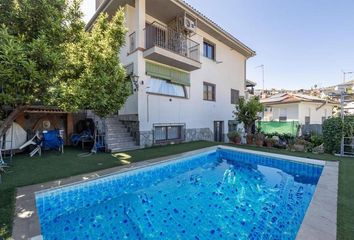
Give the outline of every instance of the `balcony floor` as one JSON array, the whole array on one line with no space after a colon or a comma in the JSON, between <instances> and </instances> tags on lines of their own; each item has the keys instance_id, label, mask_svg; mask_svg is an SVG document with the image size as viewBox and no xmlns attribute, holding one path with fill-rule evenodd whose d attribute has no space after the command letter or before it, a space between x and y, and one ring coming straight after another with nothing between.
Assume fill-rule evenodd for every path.
<instances>
[{"instance_id":1,"label":"balcony floor","mask_svg":"<svg viewBox=\"0 0 354 240\"><path fill-rule=\"evenodd\" d=\"M144 51L144 58L158 62L164 64L171 66L190 72L201 68L201 63L192 59L173 52L157 46L154 46Z\"/></svg>"}]
</instances>

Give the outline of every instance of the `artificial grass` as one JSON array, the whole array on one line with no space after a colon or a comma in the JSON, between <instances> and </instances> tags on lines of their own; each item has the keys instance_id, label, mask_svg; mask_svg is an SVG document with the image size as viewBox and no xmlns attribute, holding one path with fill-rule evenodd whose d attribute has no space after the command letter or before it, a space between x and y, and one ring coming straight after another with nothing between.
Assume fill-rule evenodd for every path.
<instances>
[{"instance_id":1,"label":"artificial grass","mask_svg":"<svg viewBox=\"0 0 354 240\"><path fill-rule=\"evenodd\" d=\"M115 157L110 154L102 153L86 157L81 157L77 155L83 152L77 149L71 148L66 148L63 156L55 152L45 152L41 157L29 158L28 155L16 155L13 160L13 164L7 173L3 175L3 182L0 186L0 235L6 238L11 236L14 207L14 197L16 187L45 182L67 177L123 165L125 163L120 160L132 162L136 162L185 152L207 147L218 145L218 143L201 141L174 145L148 148L139 150L129 151ZM340 160L339 179L338 217L337 239L354 239L354 208L352 207L354 200L354 191L349 187L354 185L354 160L345 158L342 158L327 154L319 154L295 152L290 152L286 150L245 145L236 145L227 144L225 145L254 150L282 154L301 157L317 159L329 161L336 161Z\"/></svg>"},{"instance_id":2,"label":"artificial grass","mask_svg":"<svg viewBox=\"0 0 354 240\"><path fill-rule=\"evenodd\" d=\"M350 158L345 158L341 160L339 168L339 187L338 192L337 225L337 239L343 240L350 239L354 239L354 159Z\"/></svg>"}]
</instances>

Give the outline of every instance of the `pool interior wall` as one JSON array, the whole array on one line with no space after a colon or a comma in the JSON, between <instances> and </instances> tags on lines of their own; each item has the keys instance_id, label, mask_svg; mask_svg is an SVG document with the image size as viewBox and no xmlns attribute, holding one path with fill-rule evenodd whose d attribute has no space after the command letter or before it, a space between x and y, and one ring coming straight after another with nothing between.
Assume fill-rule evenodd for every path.
<instances>
[{"instance_id":1,"label":"pool interior wall","mask_svg":"<svg viewBox=\"0 0 354 240\"><path fill-rule=\"evenodd\" d=\"M215 237L227 239L295 239L296 235L312 197L323 167L318 165L307 164L226 149L215 150L138 169L56 189L36 193L36 201L43 239L187 239L215 239Z\"/></svg>"}]
</instances>

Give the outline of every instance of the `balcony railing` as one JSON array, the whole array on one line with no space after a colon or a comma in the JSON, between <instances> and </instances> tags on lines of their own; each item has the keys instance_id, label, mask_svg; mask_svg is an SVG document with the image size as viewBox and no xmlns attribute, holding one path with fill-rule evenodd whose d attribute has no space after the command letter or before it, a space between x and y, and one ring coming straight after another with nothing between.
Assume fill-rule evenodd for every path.
<instances>
[{"instance_id":1,"label":"balcony railing","mask_svg":"<svg viewBox=\"0 0 354 240\"><path fill-rule=\"evenodd\" d=\"M153 48L151 47L157 46L183 56L199 62L200 60L199 47L198 43L188 38L182 34L170 28L160 25L155 22L152 24L148 24L146 27L146 49Z\"/></svg>"}]
</instances>

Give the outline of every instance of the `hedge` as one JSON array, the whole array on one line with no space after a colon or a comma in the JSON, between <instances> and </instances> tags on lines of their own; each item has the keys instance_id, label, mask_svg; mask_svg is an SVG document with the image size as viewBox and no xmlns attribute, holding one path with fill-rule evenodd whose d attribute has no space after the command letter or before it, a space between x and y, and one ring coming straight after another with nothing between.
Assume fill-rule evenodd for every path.
<instances>
[{"instance_id":1,"label":"hedge","mask_svg":"<svg viewBox=\"0 0 354 240\"><path fill-rule=\"evenodd\" d=\"M325 151L328 153L336 153L340 152L340 147L342 134L342 130L344 130L344 136L347 137L353 137L354 117L352 116L346 116L344 119L344 129L343 126L342 119L339 117L333 117L328 119L324 121L322 128L323 132L323 138Z\"/></svg>"}]
</instances>

